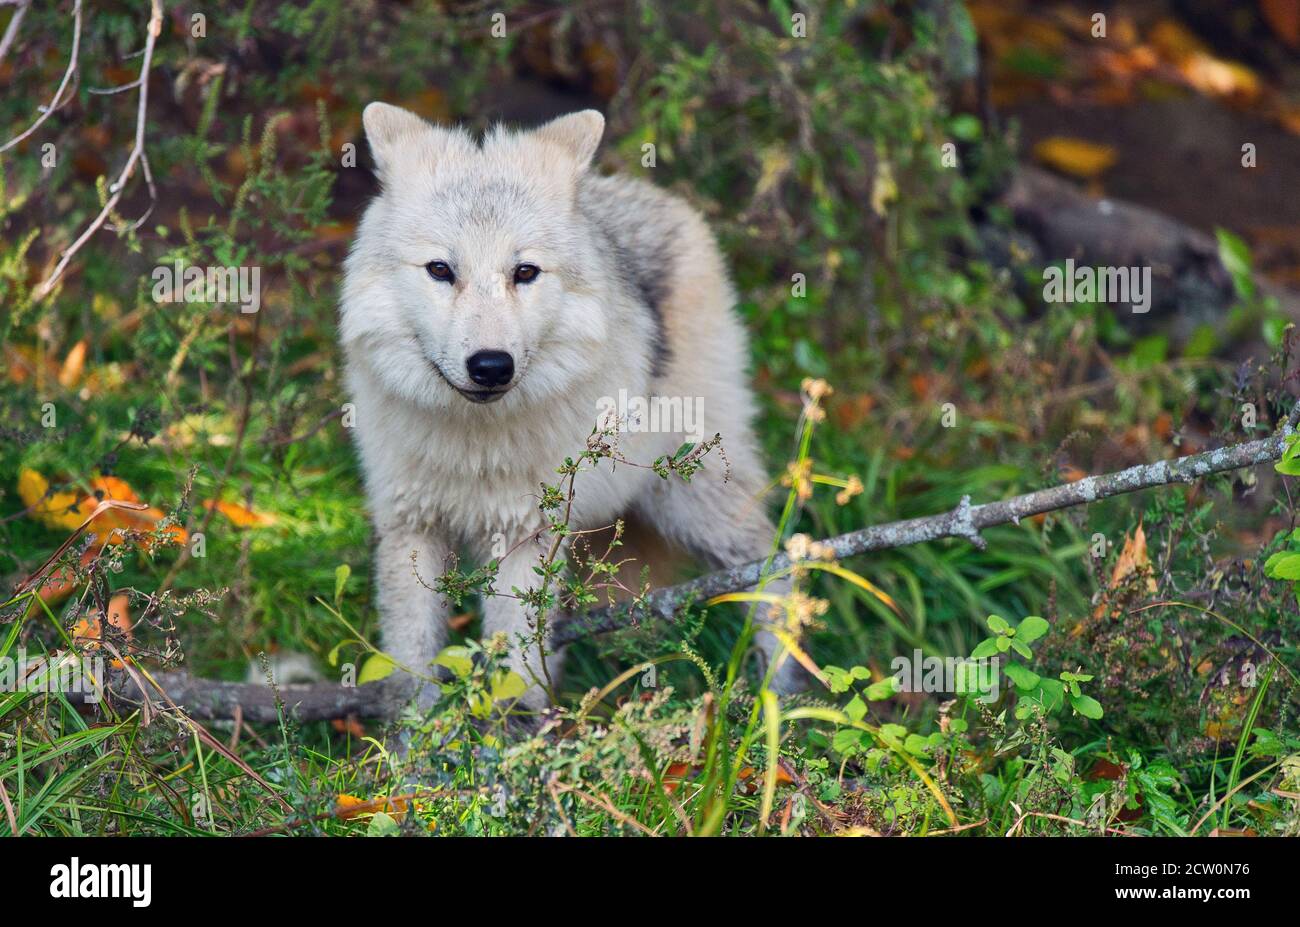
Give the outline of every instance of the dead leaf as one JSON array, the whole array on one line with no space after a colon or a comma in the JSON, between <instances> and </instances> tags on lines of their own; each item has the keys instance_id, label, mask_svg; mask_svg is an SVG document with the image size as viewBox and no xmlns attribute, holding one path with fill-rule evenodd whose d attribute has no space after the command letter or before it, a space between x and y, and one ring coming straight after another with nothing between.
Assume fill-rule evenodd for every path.
<instances>
[{"instance_id":1,"label":"dead leaf","mask_svg":"<svg viewBox=\"0 0 1300 927\"><path fill-rule=\"evenodd\" d=\"M1131 538L1126 535L1124 545L1113 569L1110 581L1110 588L1114 589L1130 576L1143 573L1147 574L1146 589L1151 594L1156 594L1157 586L1151 568L1143 526L1139 524Z\"/></svg>"},{"instance_id":2,"label":"dead leaf","mask_svg":"<svg viewBox=\"0 0 1300 927\"><path fill-rule=\"evenodd\" d=\"M80 381L84 368L88 345L86 340L82 339L76 343L68 353L61 368L58 379L60 385L66 388L72 388Z\"/></svg>"},{"instance_id":3,"label":"dead leaf","mask_svg":"<svg viewBox=\"0 0 1300 927\"><path fill-rule=\"evenodd\" d=\"M99 610L92 610L72 628L71 635L74 641L85 645L83 649L92 651L98 649L101 632L101 623ZM129 646L133 638L129 610L129 596L125 593L118 593L111 598L108 607L107 623L122 632ZM122 660L112 659L112 666L119 669L123 667Z\"/></svg>"},{"instance_id":4,"label":"dead leaf","mask_svg":"<svg viewBox=\"0 0 1300 927\"><path fill-rule=\"evenodd\" d=\"M408 801L400 796L392 800L383 795L369 801L349 794L342 794L337 797L335 814L339 819L350 820L382 811L388 814L399 823L404 819L408 809Z\"/></svg>"},{"instance_id":5,"label":"dead leaf","mask_svg":"<svg viewBox=\"0 0 1300 927\"><path fill-rule=\"evenodd\" d=\"M142 501L125 480L111 476L97 476L89 481L89 493L73 488L50 492L50 482L41 474L30 467L20 470L17 492L33 518L49 527L71 531L77 530L96 509L101 501L107 500L143 505ZM109 543L118 544L123 542L122 532L130 530L145 532L153 531L166 516L162 510L149 506L139 510L113 508L102 512L93 529ZM187 532L180 525L171 525L166 530L176 543L185 543L188 538Z\"/></svg>"},{"instance_id":6,"label":"dead leaf","mask_svg":"<svg viewBox=\"0 0 1300 927\"><path fill-rule=\"evenodd\" d=\"M1071 176L1089 180L1097 178L1117 161L1117 153L1113 147L1062 136L1052 136L1037 143L1033 149L1033 155L1039 161L1056 170Z\"/></svg>"},{"instance_id":7,"label":"dead leaf","mask_svg":"<svg viewBox=\"0 0 1300 927\"><path fill-rule=\"evenodd\" d=\"M238 528L247 528L266 527L276 524L277 518L272 515L255 511L244 506L224 501L205 500L203 504L204 508L210 511L214 509L222 514Z\"/></svg>"}]
</instances>

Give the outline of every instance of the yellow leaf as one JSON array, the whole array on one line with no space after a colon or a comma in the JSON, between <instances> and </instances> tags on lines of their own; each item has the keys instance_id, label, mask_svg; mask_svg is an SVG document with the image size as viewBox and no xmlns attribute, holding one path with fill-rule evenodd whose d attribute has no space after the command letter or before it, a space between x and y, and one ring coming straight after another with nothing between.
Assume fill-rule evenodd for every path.
<instances>
[{"instance_id":1,"label":"yellow leaf","mask_svg":"<svg viewBox=\"0 0 1300 927\"><path fill-rule=\"evenodd\" d=\"M39 472L29 468L25 468L20 471L18 482L19 495L32 517L49 527L76 530L84 520L85 516L77 511L78 497L74 492L61 491L45 496L49 489L49 482Z\"/></svg>"},{"instance_id":2,"label":"yellow leaf","mask_svg":"<svg viewBox=\"0 0 1300 927\"><path fill-rule=\"evenodd\" d=\"M1034 146L1033 153L1037 160L1063 173L1084 179L1095 179L1116 163L1117 155L1112 147L1061 136L1054 136L1042 140Z\"/></svg>"}]
</instances>

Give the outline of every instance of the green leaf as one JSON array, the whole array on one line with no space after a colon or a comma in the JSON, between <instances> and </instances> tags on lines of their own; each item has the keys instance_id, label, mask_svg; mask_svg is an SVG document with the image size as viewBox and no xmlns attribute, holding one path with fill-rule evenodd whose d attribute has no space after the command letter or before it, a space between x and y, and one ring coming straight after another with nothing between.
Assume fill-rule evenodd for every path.
<instances>
[{"instance_id":1,"label":"green leaf","mask_svg":"<svg viewBox=\"0 0 1300 927\"><path fill-rule=\"evenodd\" d=\"M1273 554L1266 561L1264 565L1265 574L1270 578L1288 580L1300 580L1300 553L1281 551Z\"/></svg>"},{"instance_id":2,"label":"green leaf","mask_svg":"<svg viewBox=\"0 0 1300 927\"><path fill-rule=\"evenodd\" d=\"M513 671L505 670L497 673L494 677L492 687L492 701L499 701L517 698L525 693L529 685L523 677Z\"/></svg>"},{"instance_id":3,"label":"green leaf","mask_svg":"<svg viewBox=\"0 0 1300 927\"><path fill-rule=\"evenodd\" d=\"M1070 702L1076 712L1084 716L1094 720L1102 718L1103 710L1099 702L1088 696L1075 696L1071 695Z\"/></svg>"},{"instance_id":4,"label":"green leaf","mask_svg":"<svg viewBox=\"0 0 1300 927\"><path fill-rule=\"evenodd\" d=\"M995 633L1000 634L1010 630L1010 625L1006 620L996 615L990 615L987 619L987 626Z\"/></svg>"},{"instance_id":5,"label":"green leaf","mask_svg":"<svg viewBox=\"0 0 1300 927\"><path fill-rule=\"evenodd\" d=\"M400 827L394 818L384 812L380 811L374 813L370 820L367 831L367 837L377 837L396 836L400 835Z\"/></svg>"},{"instance_id":6,"label":"green leaf","mask_svg":"<svg viewBox=\"0 0 1300 927\"><path fill-rule=\"evenodd\" d=\"M469 649L463 646L450 646L443 649L432 662L436 665L442 666L450 670L456 677L464 677L470 674L473 668L473 664Z\"/></svg>"},{"instance_id":7,"label":"green leaf","mask_svg":"<svg viewBox=\"0 0 1300 927\"><path fill-rule=\"evenodd\" d=\"M978 118L970 114L960 114L951 118L949 122L949 129L954 138L962 141L971 142L978 140L982 134L982 126Z\"/></svg>"},{"instance_id":8,"label":"green leaf","mask_svg":"<svg viewBox=\"0 0 1300 927\"><path fill-rule=\"evenodd\" d=\"M341 599L343 591L351 573L350 566L345 563L339 565L335 571L335 582L334 601L337 605Z\"/></svg>"},{"instance_id":9,"label":"green leaf","mask_svg":"<svg viewBox=\"0 0 1300 927\"><path fill-rule=\"evenodd\" d=\"M893 675L868 686L865 691L866 698L871 701L878 701L890 698L897 692L897 680Z\"/></svg>"},{"instance_id":10,"label":"green leaf","mask_svg":"<svg viewBox=\"0 0 1300 927\"><path fill-rule=\"evenodd\" d=\"M908 732L904 726L894 723L889 723L882 725L879 729L879 733L881 740L891 747L896 749L901 748L903 739L907 736Z\"/></svg>"},{"instance_id":11,"label":"green leaf","mask_svg":"<svg viewBox=\"0 0 1300 927\"><path fill-rule=\"evenodd\" d=\"M1033 653L1030 647L1017 638L1013 638L1008 641L1012 648L1023 657L1027 659L1032 658Z\"/></svg>"},{"instance_id":12,"label":"green leaf","mask_svg":"<svg viewBox=\"0 0 1300 927\"><path fill-rule=\"evenodd\" d=\"M1220 261L1231 277L1237 294L1240 298L1249 300L1255 295L1255 287L1252 271L1252 262L1249 248L1240 237L1223 228L1216 228L1216 237L1218 241L1218 254Z\"/></svg>"},{"instance_id":13,"label":"green leaf","mask_svg":"<svg viewBox=\"0 0 1300 927\"><path fill-rule=\"evenodd\" d=\"M373 653L367 659L363 665L357 679L358 684L382 680L392 674L397 665L386 655L382 653Z\"/></svg>"},{"instance_id":14,"label":"green leaf","mask_svg":"<svg viewBox=\"0 0 1300 927\"><path fill-rule=\"evenodd\" d=\"M1010 649L1012 641L1009 637L999 637L994 639L996 648L999 652L1004 653Z\"/></svg>"},{"instance_id":15,"label":"green leaf","mask_svg":"<svg viewBox=\"0 0 1300 927\"><path fill-rule=\"evenodd\" d=\"M929 746L928 739L918 734L912 733L907 736L904 742L904 749L910 754L923 756L928 754Z\"/></svg>"},{"instance_id":16,"label":"green leaf","mask_svg":"<svg viewBox=\"0 0 1300 927\"><path fill-rule=\"evenodd\" d=\"M1025 690L1033 690L1041 683L1041 677L1032 671L1018 664L1010 664L1005 667L1005 672L1017 688Z\"/></svg>"},{"instance_id":17,"label":"green leaf","mask_svg":"<svg viewBox=\"0 0 1300 927\"><path fill-rule=\"evenodd\" d=\"M859 696L855 695L845 707L844 712L852 721L859 721L866 715L866 704Z\"/></svg>"},{"instance_id":18,"label":"green leaf","mask_svg":"<svg viewBox=\"0 0 1300 927\"><path fill-rule=\"evenodd\" d=\"M996 655L999 651L998 641L1003 638L987 638L977 645L971 655L971 659L984 659Z\"/></svg>"},{"instance_id":19,"label":"green leaf","mask_svg":"<svg viewBox=\"0 0 1300 927\"><path fill-rule=\"evenodd\" d=\"M862 732L854 728L841 728L833 735L831 743L832 749L841 754L850 754L859 750L862 744Z\"/></svg>"},{"instance_id":20,"label":"green leaf","mask_svg":"<svg viewBox=\"0 0 1300 927\"><path fill-rule=\"evenodd\" d=\"M1049 623L1041 617L1035 616L1028 616L1021 621L1016 629L1016 639L1029 643L1042 637L1050 628Z\"/></svg>"}]
</instances>

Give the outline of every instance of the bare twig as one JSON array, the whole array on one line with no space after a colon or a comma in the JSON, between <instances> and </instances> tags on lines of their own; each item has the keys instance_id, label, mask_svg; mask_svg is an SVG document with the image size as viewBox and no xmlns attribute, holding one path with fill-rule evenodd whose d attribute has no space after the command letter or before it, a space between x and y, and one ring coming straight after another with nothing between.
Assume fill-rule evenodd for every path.
<instances>
[{"instance_id":1,"label":"bare twig","mask_svg":"<svg viewBox=\"0 0 1300 927\"><path fill-rule=\"evenodd\" d=\"M154 194L152 179L144 153L148 98L148 80L156 41L161 32L162 20L161 0L151 0L151 10L139 80L139 95L134 143L126 162L118 177L108 188L109 196L102 209L81 234L62 254L54 269L33 291L33 300L40 301L51 293L75 255L94 234L105 224L123 195L137 165L143 162L143 168L152 198ZM79 21L80 0L77 1L79 35Z\"/></svg>"},{"instance_id":2,"label":"bare twig","mask_svg":"<svg viewBox=\"0 0 1300 927\"><path fill-rule=\"evenodd\" d=\"M30 136L55 112L64 104L63 96L77 68L81 31L81 0L75 0L73 16L74 20L73 40L68 65L61 81L49 105L43 108L38 117L28 129L0 147L0 154L20 143ZM26 11L26 6L20 6L11 20L10 25L0 43L0 60L17 33L17 27Z\"/></svg>"},{"instance_id":3,"label":"bare twig","mask_svg":"<svg viewBox=\"0 0 1300 927\"><path fill-rule=\"evenodd\" d=\"M4 34L0 39L0 63L3 61L16 38L18 31L30 5L30 0L19 0Z\"/></svg>"},{"instance_id":4,"label":"bare twig","mask_svg":"<svg viewBox=\"0 0 1300 927\"><path fill-rule=\"evenodd\" d=\"M1041 514L1157 486L1189 482L1210 475L1279 460L1300 416L1299 403L1275 436L1172 460L1137 466L992 503L971 506L968 498L953 512L889 523L826 539L839 558L951 537L973 540L985 529ZM182 672L155 677L172 700L196 718L231 718L237 706L248 721L264 723L278 720L277 691L287 710L301 720L325 720L353 714L362 717L388 717L395 707L389 689L379 682L350 688L330 683L284 685L275 690L262 685L195 679ZM645 619L674 620L682 608L691 603L755 586L766 562L754 561L650 593L640 604L623 604L594 610L582 616L566 616L558 626L552 642L558 647L589 635L621 629ZM790 567L789 558L782 554L773 558L769 569L776 572Z\"/></svg>"}]
</instances>

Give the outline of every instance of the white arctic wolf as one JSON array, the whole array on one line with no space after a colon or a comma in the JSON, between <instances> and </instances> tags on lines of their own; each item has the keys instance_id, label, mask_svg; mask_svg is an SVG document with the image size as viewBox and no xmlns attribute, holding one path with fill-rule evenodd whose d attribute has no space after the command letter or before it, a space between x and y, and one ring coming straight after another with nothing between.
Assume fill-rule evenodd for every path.
<instances>
[{"instance_id":1,"label":"white arctic wolf","mask_svg":"<svg viewBox=\"0 0 1300 927\"><path fill-rule=\"evenodd\" d=\"M486 563L494 542L508 550L484 613L484 637L503 630L512 640L511 666L533 683L543 678L537 646L519 648L520 635L530 635L527 612L510 590L536 587L534 568L553 541L538 503L541 483L557 483L555 467L581 450L612 396L673 397L702 412L704 422L659 422L658 430L631 429L618 440L622 457L643 464L676 450L691 431L722 435L731 478L714 456L689 484L639 468L603 466L578 475L572 528L599 528L629 513L713 566L733 565L766 555L774 534L759 497L767 479L750 425L755 408L747 383L748 346L722 256L702 218L685 201L636 179L598 176L589 169L605 124L597 111L574 112L531 131L493 130L479 143L463 130L437 127L391 104L371 103L363 118L383 192L367 207L345 267L340 323L357 437L378 542L375 565L383 648L399 663L425 674L445 639L446 603L429 587L453 551L465 549ZM523 701L534 709L545 703L545 692L535 684ZM760 645L770 655L775 646L771 634L761 634Z\"/></svg>"}]
</instances>

